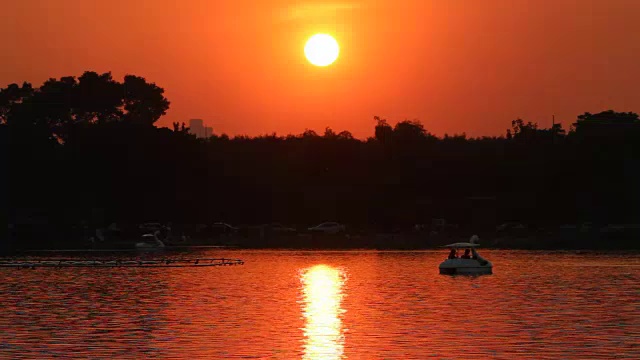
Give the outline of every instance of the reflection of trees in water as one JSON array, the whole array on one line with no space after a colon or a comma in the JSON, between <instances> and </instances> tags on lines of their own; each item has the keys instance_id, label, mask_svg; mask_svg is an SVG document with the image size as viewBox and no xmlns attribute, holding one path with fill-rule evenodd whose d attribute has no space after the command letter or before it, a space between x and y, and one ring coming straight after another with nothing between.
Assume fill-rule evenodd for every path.
<instances>
[{"instance_id":1,"label":"reflection of trees in water","mask_svg":"<svg viewBox=\"0 0 640 360\"><path fill-rule=\"evenodd\" d=\"M427 223L433 218L444 218L452 223L492 229L507 221L557 225L565 223L630 223L640 216L640 192L634 190L640 181L640 124L636 113L605 112L580 115L567 134L559 123L546 128L518 118L505 136L472 138L462 135L435 137L418 121L403 121L393 124L376 116L372 137L365 140L354 139L349 132L326 129L322 136L311 130L299 135L231 138L223 134L200 140L176 123L173 130L152 126L169 107L163 89L137 76L129 76L119 83L108 74L86 73L77 78L51 79L37 89L28 84L8 86L0 91L0 141L9 145L10 187L10 209L24 208L45 214L49 224L62 224L62 229L48 229L65 239L65 228L84 219L91 223L91 209L103 209L99 227L115 221L126 224L148 221L206 223L222 221L234 224L261 224L274 221L305 226L325 221L338 221L352 228L370 227L385 231ZM495 198L493 202L480 205L467 199L480 197Z\"/></svg>"},{"instance_id":2,"label":"reflection of trees in water","mask_svg":"<svg viewBox=\"0 0 640 360\"><path fill-rule=\"evenodd\" d=\"M304 334L305 338L303 347L305 359L340 359L344 350L344 336L342 324L342 315L344 311L341 306L343 295L342 291L344 280L342 272L335 268L325 265L317 265L303 271L301 275L303 298L303 316L305 320Z\"/></svg>"}]
</instances>

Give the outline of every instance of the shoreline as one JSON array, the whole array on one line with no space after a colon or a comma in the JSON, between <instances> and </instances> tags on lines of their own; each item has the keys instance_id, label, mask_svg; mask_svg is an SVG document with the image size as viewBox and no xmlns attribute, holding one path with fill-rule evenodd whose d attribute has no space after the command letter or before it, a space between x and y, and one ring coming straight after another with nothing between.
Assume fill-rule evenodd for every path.
<instances>
[{"instance_id":1,"label":"shoreline","mask_svg":"<svg viewBox=\"0 0 640 360\"><path fill-rule=\"evenodd\" d=\"M10 253L4 254L0 254L0 256L11 256L27 254L34 256L41 254L69 253L82 254L92 253L96 254L123 253L148 254L174 252L190 252L194 250L247 251L261 251L320 252L333 251L337 252L352 251L407 252L436 251L445 251L445 247L426 247L404 248L380 247L237 247L215 246L190 246L168 247L148 251L128 248L97 249L81 248L39 249L17 249ZM609 252L640 252L640 247L577 247L573 248L561 247L554 248L548 247L497 247L488 246L479 248L482 250L501 251L529 251L552 252L569 252L586 253Z\"/></svg>"},{"instance_id":2,"label":"shoreline","mask_svg":"<svg viewBox=\"0 0 640 360\"><path fill-rule=\"evenodd\" d=\"M300 234L255 236L238 234L211 238L188 238L182 241L171 238L164 241L165 247L149 249L176 252L206 250L288 250L311 251L352 250L392 251L410 251L437 250L450 243L467 241L468 237L458 233L433 235L417 233L381 234L340 234L336 235L320 234ZM480 247L484 249L507 250L576 251L640 251L640 242L635 232L610 234L604 233L562 233L524 234L507 236L480 232ZM138 249L135 245L139 240L135 237L130 236L107 238L103 241L87 242L79 239L71 240L62 240L56 237L24 238L17 236L0 248L0 256L12 253L52 253L57 252L80 253L136 252L145 253L145 249Z\"/></svg>"}]
</instances>

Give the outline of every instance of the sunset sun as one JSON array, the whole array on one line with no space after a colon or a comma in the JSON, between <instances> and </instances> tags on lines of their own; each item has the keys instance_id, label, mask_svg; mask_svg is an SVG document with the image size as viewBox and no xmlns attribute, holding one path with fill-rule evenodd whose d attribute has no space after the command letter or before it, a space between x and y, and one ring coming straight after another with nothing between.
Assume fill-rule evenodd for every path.
<instances>
[{"instance_id":1,"label":"sunset sun","mask_svg":"<svg viewBox=\"0 0 640 360\"><path fill-rule=\"evenodd\" d=\"M339 46L336 40L332 36L325 34L316 34L309 38L305 46L304 51L306 57L311 64L318 66L327 66L333 63L337 58L339 54Z\"/></svg>"}]
</instances>

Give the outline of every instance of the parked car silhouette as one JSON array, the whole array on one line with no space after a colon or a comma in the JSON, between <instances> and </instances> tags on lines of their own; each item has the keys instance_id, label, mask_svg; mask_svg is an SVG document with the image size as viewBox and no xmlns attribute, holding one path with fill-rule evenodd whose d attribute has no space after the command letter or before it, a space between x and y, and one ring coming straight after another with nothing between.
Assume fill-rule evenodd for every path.
<instances>
[{"instance_id":1,"label":"parked car silhouette","mask_svg":"<svg viewBox=\"0 0 640 360\"><path fill-rule=\"evenodd\" d=\"M240 229L229 224L221 222L216 222L211 225L211 229L215 232L223 233L226 234L235 233Z\"/></svg>"},{"instance_id":2,"label":"parked car silhouette","mask_svg":"<svg viewBox=\"0 0 640 360\"><path fill-rule=\"evenodd\" d=\"M347 228L345 226L336 222L325 222L313 227L308 228L309 231L316 232L322 232L326 234L335 234L340 232L344 232Z\"/></svg>"}]
</instances>

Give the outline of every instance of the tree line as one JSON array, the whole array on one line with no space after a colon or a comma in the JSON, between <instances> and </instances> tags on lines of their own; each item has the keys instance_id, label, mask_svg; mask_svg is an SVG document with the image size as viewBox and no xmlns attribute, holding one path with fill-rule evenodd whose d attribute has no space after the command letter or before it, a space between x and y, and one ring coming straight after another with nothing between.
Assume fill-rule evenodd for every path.
<instances>
[{"instance_id":1,"label":"tree line","mask_svg":"<svg viewBox=\"0 0 640 360\"><path fill-rule=\"evenodd\" d=\"M609 111L580 114L567 132L559 123L547 129L521 119L515 119L501 137L468 137L464 134L434 136L418 121L401 121L394 125L379 117L372 119L372 137L360 141L346 131L338 132L328 128L321 135L309 129L300 135L229 136L217 133L206 139L197 139L184 124L175 123L172 129L154 127L155 122L170 108L163 89L141 77L128 74L121 83L108 73L86 72L79 77L51 78L38 88L28 83L8 85L0 90L0 140L7 150L2 158L9 175L4 178L10 223L41 217L51 226L65 226L83 221L102 226L111 222L130 224L151 221L190 223L221 221L237 224L256 224L272 222L310 226L324 221L337 221L353 227L386 231L430 222L435 217L475 229L492 227L510 221L547 226L588 222L602 224L636 222L640 213L640 121L637 113Z\"/></svg>"}]
</instances>

